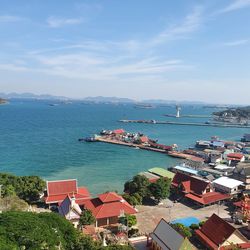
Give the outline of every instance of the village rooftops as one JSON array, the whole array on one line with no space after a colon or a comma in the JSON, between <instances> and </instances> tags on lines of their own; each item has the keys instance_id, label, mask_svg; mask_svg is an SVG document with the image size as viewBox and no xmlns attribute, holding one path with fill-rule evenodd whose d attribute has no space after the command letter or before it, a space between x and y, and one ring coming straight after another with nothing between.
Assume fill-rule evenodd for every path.
<instances>
[{"instance_id":1,"label":"village rooftops","mask_svg":"<svg viewBox=\"0 0 250 250\"><path fill-rule=\"evenodd\" d=\"M223 176L224 177L221 177L213 181L213 185L214 183L231 189L232 189L237 187L244 184L243 183L243 182L227 177Z\"/></svg>"},{"instance_id":2,"label":"village rooftops","mask_svg":"<svg viewBox=\"0 0 250 250\"><path fill-rule=\"evenodd\" d=\"M161 177L165 177L170 179L174 179L173 178L175 174L174 173L162 168L154 167L156 168L152 168L147 171Z\"/></svg>"}]
</instances>

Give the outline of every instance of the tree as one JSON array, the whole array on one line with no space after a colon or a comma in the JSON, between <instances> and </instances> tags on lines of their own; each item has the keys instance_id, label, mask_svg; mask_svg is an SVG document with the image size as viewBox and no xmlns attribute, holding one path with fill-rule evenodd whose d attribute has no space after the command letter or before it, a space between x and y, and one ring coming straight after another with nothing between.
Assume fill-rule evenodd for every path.
<instances>
[{"instance_id":1,"label":"tree","mask_svg":"<svg viewBox=\"0 0 250 250\"><path fill-rule=\"evenodd\" d=\"M57 214L53 213L42 213L38 214L29 212L12 212L3 212L0 216L0 245L5 245L6 249L53 249L51 250L60 249L75 249L76 241L77 243L78 233L71 223L64 218Z\"/></svg>"},{"instance_id":2,"label":"tree","mask_svg":"<svg viewBox=\"0 0 250 250\"><path fill-rule=\"evenodd\" d=\"M171 183L170 179L166 179L161 177L155 182L157 183L152 183L149 185L149 189L151 194L159 204L160 200L165 199L170 196L170 189Z\"/></svg>"},{"instance_id":3,"label":"tree","mask_svg":"<svg viewBox=\"0 0 250 250\"><path fill-rule=\"evenodd\" d=\"M83 211L80 217L79 224L80 227L82 227L86 225L90 225L95 223L95 218L92 213L91 211L86 209L86 210Z\"/></svg>"},{"instance_id":4,"label":"tree","mask_svg":"<svg viewBox=\"0 0 250 250\"><path fill-rule=\"evenodd\" d=\"M129 227L129 228L137 224L137 220L135 215L126 215L119 218L119 223L120 223L124 225Z\"/></svg>"},{"instance_id":5,"label":"tree","mask_svg":"<svg viewBox=\"0 0 250 250\"><path fill-rule=\"evenodd\" d=\"M148 187L150 183L148 179L144 176L140 175L135 175L132 180L125 183L124 188L124 192L125 192L131 195L136 193L140 195L143 198L149 197L150 195L148 188Z\"/></svg>"},{"instance_id":6,"label":"tree","mask_svg":"<svg viewBox=\"0 0 250 250\"><path fill-rule=\"evenodd\" d=\"M14 195L15 194L20 198L28 202L29 203L37 202L40 198L41 192L42 194L45 188L45 181L40 178L41 177L35 176L23 176L19 177L11 174L4 173L0 173L0 183L2 186L2 191L3 197L8 196Z\"/></svg>"},{"instance_id":7,"label":"tree","mask_svg":"<svg viewBox=\"0 0 250 250\"><path fill-rule=\"evenodd\" d=\"M132 194L132 195L126 193L122 195L125 200L131 205L134 206L143 204L142 203L142 197L137 193Z\"/></svg>"},{"instance_id":8,"label":"tree","mask_svg":"<svg viewBox=\"0 0 250 250\"><path fill-rule=\"evenodd\" d=\"M180 223L175 223L177 224L171 224L172 227L184 237L190 238L192 236L191 229L187 227Z\"/></svg>"}]
</instances>

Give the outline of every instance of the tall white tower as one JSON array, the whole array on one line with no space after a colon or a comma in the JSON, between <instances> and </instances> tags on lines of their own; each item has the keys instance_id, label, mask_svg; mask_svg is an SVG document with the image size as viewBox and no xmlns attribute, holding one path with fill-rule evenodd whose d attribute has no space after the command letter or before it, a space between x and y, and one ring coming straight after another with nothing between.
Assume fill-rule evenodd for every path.
<instances>
[{"instance_id":1,"label":"tall white tower","mask_svg":"<svg viewBox=\"0 0 250 250\"><path fill-rule=\"evenodd\" d=\"M178 105L176 105L176 118L179 118L180 116L181 107Z\"/></svg>"}]
</instances>

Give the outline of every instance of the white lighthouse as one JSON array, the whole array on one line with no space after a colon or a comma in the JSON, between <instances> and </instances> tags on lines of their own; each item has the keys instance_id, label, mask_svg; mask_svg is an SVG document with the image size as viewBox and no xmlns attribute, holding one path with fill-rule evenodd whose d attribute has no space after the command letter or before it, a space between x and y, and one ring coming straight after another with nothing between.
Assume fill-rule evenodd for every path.
<instances>
[{"instance_id":1,"label":"white lighthouse","mask_svg":"<svg viewBox=\"0 0 250 250\"><path fill-rule=\"evenodd\" d=\"M176 106L176 118L179 118L180 116L181 107L177 105Z\"/></svg>"}]
</instances>

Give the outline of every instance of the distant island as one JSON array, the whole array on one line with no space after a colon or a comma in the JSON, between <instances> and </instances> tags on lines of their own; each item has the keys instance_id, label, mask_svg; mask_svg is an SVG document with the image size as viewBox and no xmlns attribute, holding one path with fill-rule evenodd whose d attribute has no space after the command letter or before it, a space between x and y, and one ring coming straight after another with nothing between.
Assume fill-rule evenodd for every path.
<instances>
[{"instance_id":1,"label":"distant island","mask_svg":"<svg viewBox=\"0 0 250 250\"><path fill-rule=\"evenodd\" d=\"M215 122L216 121L230 123L245 124L249 124L250 122L250 106L246 106L248 107L229 108L225 110L213 113Z\"/></svg>"}]
</instances>

